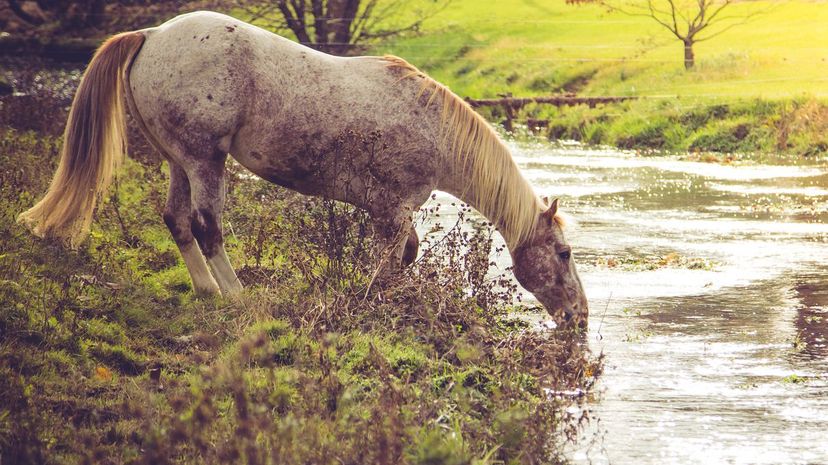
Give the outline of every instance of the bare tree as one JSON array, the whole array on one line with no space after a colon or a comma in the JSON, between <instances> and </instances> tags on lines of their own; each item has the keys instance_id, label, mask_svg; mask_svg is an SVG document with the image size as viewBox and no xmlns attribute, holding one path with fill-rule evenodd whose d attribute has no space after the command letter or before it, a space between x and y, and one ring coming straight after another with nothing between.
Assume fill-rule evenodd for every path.
<instances>
[{"instance_id":1,"label":"bare tree","mask_svg":"<svg viewBox=\"0 0 828 465\"><path fill-rule=\"evenodd\" d=\"M713 38L736 26L744 23L760 11L755 11L746 15L738 16L722 14L724 10L735 2L735 0L662 0L632 1L597 0L566 0L569 4L594 3L602 5L613 11L618 11L631 16L638 16L649 17L668 30L683 43L685 68L689 70L695 65L695 53L693 48L696 43Z\"/></svg>"},{"instance_id":2,"label":"bare tree","mask_svg":"<svg viewBox=\"0 0 828 465\"><path fill-rule=\"evenodd\" d=\"M399 0L278 0L272 1L240 0L239 4L243 6L254 22L274 30L289 30L294 34L299 42L325 52L342 55L352 52L361 45L373 39L389 37L407 32L417 32L424 21L443 9L451 0L425 0L421 1Z\"/></svg>"}]
</instances>

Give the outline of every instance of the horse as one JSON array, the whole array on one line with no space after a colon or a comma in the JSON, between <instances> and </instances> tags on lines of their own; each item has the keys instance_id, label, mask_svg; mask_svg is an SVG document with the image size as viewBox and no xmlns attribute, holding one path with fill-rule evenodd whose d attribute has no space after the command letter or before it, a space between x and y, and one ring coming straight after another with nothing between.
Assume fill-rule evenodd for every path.
<instances>
[{"instance_id":1,"label":"horse","mask_svg":"<svg viewBox=\"0 0 828 465\"><path fill-rule=\"evenodd\" d=\"M207 11L180 15L157 27L116 34L100 46L84 73L68 117L59 165L44 198L18 217L35 235L56 237L76 247L88 233L97 199L104 194L126 151L125 115L127 108L149 142L168 162L170 183L163 219L180 251L198 296L238 293L242 288L223 245L222 214L225 201L225 164L228 154L256 176L297 192L346 202L368 211L378 247L383 251L378 268L392 272L416 258L418 240L411 217L436 189L448 192L476 209L498 229L510 250L515 277L562 326L586 328L588 305L558 210L558 200L540 199L518 169L509 150L493 128L460 97L401 58L390 56L337 57L325 54L229 16ZM384 150L358 155L344 162L335 147L345 134L380 133Z\"/></svg>"}]
</instances>

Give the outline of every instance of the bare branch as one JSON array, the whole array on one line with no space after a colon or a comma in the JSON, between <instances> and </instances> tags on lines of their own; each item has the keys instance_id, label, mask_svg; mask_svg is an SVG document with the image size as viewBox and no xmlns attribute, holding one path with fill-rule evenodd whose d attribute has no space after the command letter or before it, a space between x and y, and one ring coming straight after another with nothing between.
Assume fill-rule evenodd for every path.
<instances>
[{"instance_id":1,"label":"bare branch","mask_svg":"<svg viewBox=\"0 0 828 465\"><path fill-rule=\"evenodd\" d=\"M298 9L295 1L290 2L293 5L288 5L287 0L278 0L277 5L288 26L300 42L305 43L310 43L311 41L307 33L306 27L303 20L304 18L304 13L301 7Z\"/></svg>"},{"instance_id":2,"label":"bare branch","mask_svg":"<svg viewBox=\"0 0 828 465\"><path fill-rule=\"evenodd\" d=\"M259 19L268 12L273 12L268 19L280 29L289 29L301 42L330 53L342 54L354 49L356 45L371 40L387 37L418 30L424 21L445 8L452 0L422 0L415 2L400 0L271 0L236 0L237 4L244 4L249 13L260 12L255 19ZM428 6L427 11L410 16L415 19L405 21L394 19L400 12L420 3ZM256 5L261 7L257 12Z\"/></svg>"},{"instance_id":3,"label":"bare branch","mask_svg":"<svg viewBox=\"0 0 828 465\"><path fill-rule=\"evenodd\" d=\"M676 23L675 12L675 8L673 4L672 0L670 0L670 4L672 8L672 14L671 12L672 22L672 27L670 24L658 17L657 12L653 4L653 0L648 0L648 7L649 13L641 16L648 16L666 28L682 41L683 37L681 36Z\"/></svg>"},{"instance_id":4,"label":"bare branch","mask_svg":"<svg viewBox=\"0 0 828 465\"><path fill-rule=\"evenodd\" d=\"M676 7L673 0L668 0L670 7L670 11L672 20L673 28L672 30L677 37L681 38L680 32L678 27L676 15ZM650 0L650 4L652 4L652 0Z\"/></svg>"},{"instance_id":5,"label":"bare branch","mask_svg":"<svg viewBox=\"0 0 828 465\"><path fill-rule=\"evenodd\" d=\"M708 18L707 21L702 24L697 28L696 32L699 32L709 26L724 8L731 4L731 0L727 0L722 3L720 7L714 10Z\"/></svg>"},{"instance_id":6,"label":"bare branch","mask_svg":"<svg viewBox=\"0 0 828 465\"><path fill-rule=\"evenodd\" d=\"M320 44L330 43L328 33L328 19L325 15L331 12L331 4L333 0L326 2L323 0L311 0L311 12L313 16L314 27L315 43ZM326 12L326 6L328 7Z\"/></svg>"}]
</instances>

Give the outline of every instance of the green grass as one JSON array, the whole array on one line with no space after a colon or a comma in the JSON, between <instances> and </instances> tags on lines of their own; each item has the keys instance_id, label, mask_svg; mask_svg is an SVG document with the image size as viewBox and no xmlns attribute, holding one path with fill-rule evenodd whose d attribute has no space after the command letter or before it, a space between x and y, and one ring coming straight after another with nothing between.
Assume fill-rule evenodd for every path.
<instances>
[{"instance_id":1,"label":"green grass","mask_svg":"<svg viewBox=\"0 0 828 465\"><path fill-rule=\"evenodd\" d=\"M563 89L584 77L589 79L578 92L585 95L612 95L701 97L713 99L760 98L828 97L828 44L825 40L824 26L828 20L828 11L821 2L807 1L766 2L738 2L725 11L737 16L757 10L765 12L710 40L697 44L697 68L689 72L684 70L682 44L666 30L649 18L629 16L593 5L570 6L561 1L511 0L481 3L473 0L454 0L446 9L427 22L424 36L398 39L380 46L379 51L397 54L422 67L462 96L490 97L503 92L531 95Z\"/></svg>"},{"instance_id":2,"label":"green grass","mask_svg":"<svg viewBox=\"0 0 828 465\"><path fill-rule=\"evenodd\" d=\"M824 34L828 11L821 2L803 1L771 2L738 2L725 11L737 16L756 10L764 12L712 39L696 45L697 66L689 71L684 69L682 44L654 20L611 12L594 5L569 6L562 2L515 0L482 3L471 0L457 0L428 22L423 35L393 39L376 47L375 52L401 55L453 89L460 97L485 98L508 93L519 97L572 91L585 96L636 96L639 100L595 108L527 106L521 116L549 121L548 137L555 139L572 139L594 144L663 151L781 153L820 159L828 153L828 46ZM495 108L481 110L491 121L502 122L503 112Z\"/></svg>"}]
</instances>

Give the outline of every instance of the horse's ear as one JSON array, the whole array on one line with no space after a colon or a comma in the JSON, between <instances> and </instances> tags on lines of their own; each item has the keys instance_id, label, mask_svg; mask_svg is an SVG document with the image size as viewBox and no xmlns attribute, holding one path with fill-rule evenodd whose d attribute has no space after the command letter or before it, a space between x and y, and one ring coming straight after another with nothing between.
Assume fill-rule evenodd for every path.
<instances>
[{"instance_id":1,"label":"horse's ear","mask_svg":"<svg viewBox=\"0 0 828 465\"><path fill-rule=\"evenodd\" d=\"M543 196L542 199L544 205L549 205L549 197L547 196Z\"/></svg>"},{"instance_id":2,"label":"horse's ear","mask_svg":"<svg viewBox=\"0 0 828 465\"><path fill-rule=\"evenodd\" d=\"M542 217L544 218L551 224L557 212L559 199L555 198L548 209L542 213ZM548 199L545 198L545 201L548 202Z\"/></svg>"}]
</instances>

